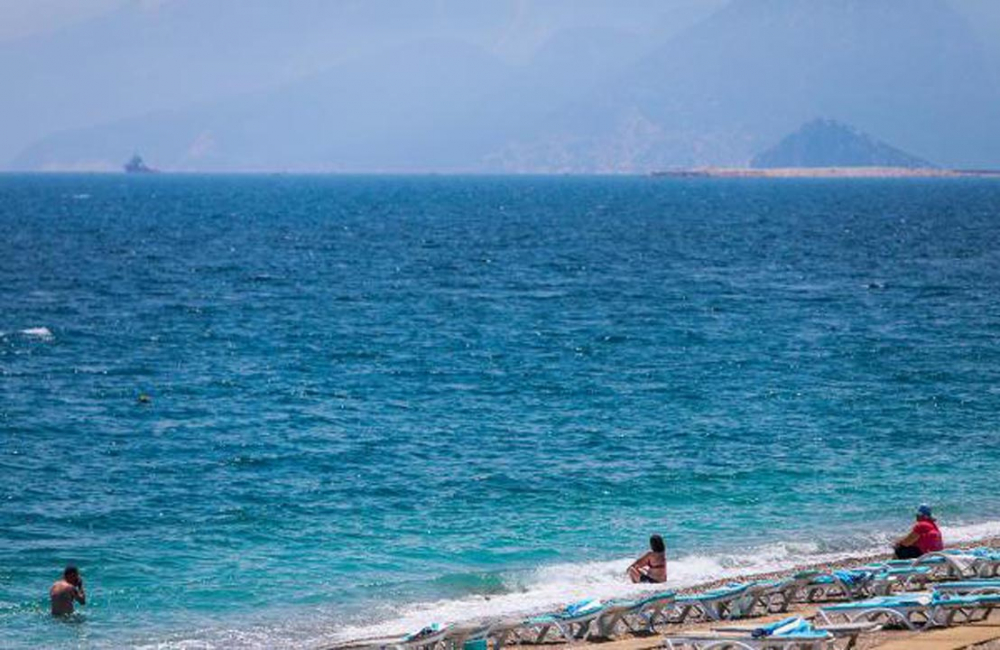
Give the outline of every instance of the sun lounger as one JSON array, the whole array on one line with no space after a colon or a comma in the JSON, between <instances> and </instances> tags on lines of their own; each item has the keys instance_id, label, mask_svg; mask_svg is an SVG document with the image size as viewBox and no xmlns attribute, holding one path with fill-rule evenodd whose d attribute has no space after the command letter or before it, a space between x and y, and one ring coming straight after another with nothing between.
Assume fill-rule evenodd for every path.
<instances>
[{"instance_id":1,"label":"sun lounger","mask_svg":"<svg viewBox=\"0 0 1000 650\"><path fill-rule=\"evenodd\" d=\"M872 584L877 574L875 570L869 568L861 570L837 570L826 573L817 573L802 589L806 602L813 602L837 599L844 599L851 600L866 597L872 595Z\"/></svg>"},{"instance_id":2,"label":"sun lounger","mask_svg":"<svg viewBox=\"0 0 1000 650\"><path fill-rule=\"evenodd\" d=\"M603 608L594 622L596 629L596 635L606 638L614 637L622 626L628 631L634 633L642 631L655 632L655 627L658 622L667 622L668 618L666 612L673 607L677 595L672 591L655 594L641 599L633 600L612 601Z\"/></svg>"},{"instance_id":3,"label":"sun lounger","mask_svg":"<svg viewBox=\"0 0 1000 650\"><path fill-rule=\"evenodd\" d=\"M525 625L524 619L498 619L444 626L433 624L424 628L418 632L395 639L376 643L373 647L396 650L461 650L468 641L484 640L492 641L493 650L500 650L507 644L513 641L521 642L520 634Z\"/></svg>"},{"instance_id":4,"label":"sun lounger","mask_svg":"<svg viewBox=\"0 0 1000 650\"><path fill-rule=\"evenodd\" d=\"M1000 574L1000 551L989 548L977 548L973 549L948 549L943 551L929 553L912 560L888 560L873 566L880 566L890 568L925 567L929 569L932 578L959 580L964 579L996 577Z\"/></svg>"},{"instance_id":5,"label":"sun lounger","mask_svg":"<svg viewBox=\"0 0 1000 650\"><path fill-rule=\"evenodd\" d=\"M791 617L771 624L749 629L734 629L709 633L696 633L666 636L662 646L668 650L820 650L832 647L835 636L830 632L816 629L801 617Z\"/></svg>"},{"instance_id":6,"label":"sun lounger","mask_svg":"<svg viewBox=\"0 0 1000 650\"><path fill-rule=\"evenodd\" d=\"M926 554L913 560L913 566L923 566L932 569L934 578L944 578L957 579L972 578L978 575L977 566L981 561L974 555L956 552L938 552Z\"/></svg>"},{"instance_id":7,"label":"sun lounger","mask_svg":"<svg viewBox=\"0 0 1000 650\"><path fill-rule=\"evenodd\" d=\"M525 629L525 619L515 618L496 620L490 624L483 637L492 642L492 650L501 650L507 645L513 642L520 642L522 633Z\"/></svg>"},{"instance_id":8,"label":"sun lounger","mask_svg":"<svg viewBox=\"0 0 1000 650\"><path fill-rule=\"evenodd\" d=\"M910 567L888 568L876 573L871 581L870 588L873 595L889 595L894 591L911 591L924 589L927 583L932 578L932 569L926 566L914 566Z\"/></svg>"},{"instance_id":9,"label":"sun lounger","mask_svg":"<svg viewBox=\"0 0 1000 650\"><path fill-rule=\"evenodd\" d=\"M697 594L682 595L676 598L674 612L671 622L683 622L690 619L696 619L716 621L750 616L758 609L759 598L767 587L758 583L735 583L720 588Z\"/></svg>"},{"instance_id":10,"label":"sun lounger","mask_svg":"<svg viewBox=\"0 0 1000 650\"><path fill-rule=\"evenodd\" d=\"M457 624L450 626L448 632L438 645L447 650L462 650L467 642L487 639L491 628L492 624L484 622L471 622L473 623Z\"/></svg>"},{"instance_id":11,"label":"sun lounger","mask_svg":"<svg viewBox=\"0 0 1000 650\"><path fill-rule=\"evenodd\" d=\"M814 576L810 574L798 574L791 578L780 580L759 581L755 583L760 614L771 613L782 613L787 611L790 605L811 582Z\"/></svg>"},{"instance_id":12,"label":"sun lounger","mask_svg":"<svg viewBox=\"0 0 1000 650\"><path fill-rule=\"evenodd\" d=\"M444 626L434 623L416 632L384 644L379 645L383 648L392 648L396 650L436 650L440 648L450 648L451 646L445 643L446 638L453 632L453 626Z\"/></svg>"},{"instance_id":13,"label":"sun lounger","mask_svg":"<svg viewBox=\"0 0 1000 650\"><path fill-rule=\"evenodd\" d=\"M795 595L808 580L801 578L785 580L772 580L730 585L703 593L679 596L667 592L650 597L642 601L607 604L597 619L597 634L606 637L614 636L617 626L623 625L630 631L655 631L656 623L681 622L690 619L713 620L725 620L786 611Z\"/></svg>"},{"instance_id":14,"label":"sun lounger","mask_svg":"<svg viewBox=\"0 0 1000 650\"><path fill-rule=\"evenodd\" d=\"M880 625L876 623L865 622L857 623L827 624L812 622L813 628L820 631L829 633L833 638L834 645L841 641L846 641L843 646L843 650L849 650L855 647L859 636L864 633L880 629ZM734 633L751 634L761 628L757 626L721 626L712 628L714 632L723 633Z\"/></svg>"},{"instance_id":15,"label":"sun lounger","mask_svg":"<svg viewBox=\"0 0 1000 650\"><path fill-rule=\"evenodd\" d=\"M986 547L972 549L966 550L966 554L974 556L976 559L974 566L976 574L979 578L985 578L1000 577L1000 550Z\"/></svg>"},{"instance_id":16,"label":"sun lounger","mask_svg":"<svg viewBox=\"0 0 1000 650\"><path fill-rule=\"evenodd\" d=\"M483 637L490 641L492 650L503 650L504 646L514 643L521 643L521 636L526 630L524 618L509 618L491 622Z\"/></svg>"},{"instance_id":17,"label":"sun lounger","mask_svg":"<svg viewBox=\"0 0 1000 650\"><path fill-rule=\"evenodd\" d=\"M840 620L851 622L876 622L888 625L900 625L912 630L920 630L932 627L946 627L957 623L984 620L995 609L1000 608L1000 595L952 595L937 593L919 593L893 596L884 596L856 602L835 604L821 608L818 615L825 624L832 624Z\"/></svg>"},{"instance_id":18,"label":"sun lounger","mask_svg":"<svg viewBox=\"0 0 1000 650\"><path fill-rule=\"evenodd\" d=\"M592 634L591 624L602 612L606 605L599 600L592 599L582 601L569 605L563 610L559 612L532 617L523 623L525 628L533 631L533 643L539 644L552 639L553 633L558 633L558 637L568 642L588 639Z\"/></svg>"},{"instance_id":19,"label":"sun lounger","mask_svg":"<svg viewBox=\"0 0 1000 650\"><path fill-rule=\"evenodd\" d=\"M837 599L854 600L883 595L889 595L895 591L910 591L924 588L931 577L931 570L924 566L876 564L868 566L862 569L838 570L823 574L818 574L801 590L807 602L827 601Z\"/></svg>"},{"instance_id":20,"label":"sun lounger","mask_svg":"<svg viewBox=\"0 0 1000 650\"><path fill-rule=\"evenodd\" d=\"M934 585L934 591L947 594L964 594L968 595L995 594L1000 594L1000 579L980 579L978 580L968 580L938 583Z\"/></svg>"}]
</instances>

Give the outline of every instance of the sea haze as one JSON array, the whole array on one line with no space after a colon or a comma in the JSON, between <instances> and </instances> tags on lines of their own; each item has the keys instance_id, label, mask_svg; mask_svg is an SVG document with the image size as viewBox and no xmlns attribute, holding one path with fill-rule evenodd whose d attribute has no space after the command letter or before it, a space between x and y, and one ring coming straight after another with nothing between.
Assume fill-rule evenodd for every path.
<instances>
[{"instance_id":1,"label":"sea haze","mask_svg":"<svg viewBox=\"0 0 1000 650\"><path fill-rule=\"evenodd\" d=\"M979 0L566 0L283 0L161 0L125 2L116 10L51 34L0 44L0 74L9 89L0 122L0 168L28 171L111 171L138 150L153 167L178 172L342 172L643 173L679 167L741 166L808 122L823 118L842 122L911 155L943 167L1000 169L1000 130L995 127L1000 90L1000 5Z\"/></svg>"},{"instance_id":2,"label":"sea haze","mask_svg":"<svg viewBox=\"0 0 1000 650\"><path fill-rule=\"evenodd\" d=\"M985 180L686 180L655 178L8 176L0 176L0 627L3 647L180 646L188 641L277 648L400 629L458 616L550 606L581 595L625 593L624 567L653 531L666 536L673 578L681 585L747 567L775 567L879 546L906 526L918 501L933 503L952 541L997 529L1000 458L1000 184ZM92 599L76 622L54 623L46 614L48 586L67 561L82 567Z\"/></svg>"}]
</instances>

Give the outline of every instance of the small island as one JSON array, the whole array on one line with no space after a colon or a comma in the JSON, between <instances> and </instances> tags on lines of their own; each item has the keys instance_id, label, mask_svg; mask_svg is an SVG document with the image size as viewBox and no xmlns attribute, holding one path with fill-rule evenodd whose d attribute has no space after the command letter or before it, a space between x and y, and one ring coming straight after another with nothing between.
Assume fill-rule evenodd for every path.
<instances>
[{"instance_id":1,"label":"small island","mask_svg":"<svg viewBox=\"0 0 1000 650\"><path fill-rule=\"evenodd\" d=\"M880 167L875 166L863 167L832 167L781 167L762 169L739 167L704 167L657 171L651 174L656 177L689 178L1000 178L1000 170L974 170L926 168Z\"/></svg>"},{"instance_id":2,"label":"small island","mask_svg":"<svg viewBox=\"0 0 1000 650\"><path fill-rule=\"evenodd\" d=\"M148 166L139 154L134 154L123 166L125 173L132 174L142 174L157 173L157 170Z\"/></svg>"},{"instance_id":3,"label":"small island","mask_svg":"<svg viewBox=\"0 0 1000 650\"><path fill-rule=\"evenodd\" d=\"M941 168L928 161L901 150L877 139L851 126L829 119L816 119L804 124L798 129L753 157L747 167L705 167L658 171L653 176L689 178L696 177L731 178L907 178L1000 177L1000 170L961 170Z\"/></svg>"}]
</instances>

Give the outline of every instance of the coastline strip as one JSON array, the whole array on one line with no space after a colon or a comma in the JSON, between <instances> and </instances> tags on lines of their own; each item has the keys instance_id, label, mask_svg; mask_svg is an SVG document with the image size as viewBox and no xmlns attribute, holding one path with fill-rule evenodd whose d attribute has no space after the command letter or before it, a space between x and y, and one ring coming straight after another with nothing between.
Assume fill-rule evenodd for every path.
<instances>
[{"instance_id":1,"label":"coastline strip","mask_svg":"<svg viewBox=\"0 0 1000 650\"><path fill-rule=\"evenodd\" d=\"M862 637L866 641L858 644L860 648L878 648L882 650L954 650L978 645L1000 639L1000 619L995 615L986 621L938 630L915 632L904 630L892 630L867 633ZM750 573L704 582L676 590L681 594L705 591L736 581L743 582L787 577L800 571L813 570L829 570L853 567L891 559L890 552L852 556L837 560L803 564L779 571ZM630 636L611 640L591 641L575 643L572 647L582 650L598 646L603 650L649 650L662 646L662 636L691 631L711 631L719 622L700 622L691 624L670 626L668 631L654 635ZM805 617L812 617L818 610L820 605L798 603L789 608L789 612L747 619L752 624L762 624L783 618L793 613ZM344 650L377 647L387 639L371 637L344 641L325 646L323 650ZM1000 537L992 536L973 540L965 540L948 548L1000 547ZM523 643L523 647L543 647L549 650L569 646L565 644L546 643L540 646ZM922 641L920 645L914 644L918 640Z\"/></svg>"},{"instance_id":2,"label":"coastline strip","mask_svg":"<svg viewBox=\"0 0 1000 650\"><path fill-rule=\"evenodd\" d=\"M930 168L880 167L824 167L808 168L804 167L780 168L699 167L694 168L657 171L650 174L655 177L682 178L887 178L1000 178L1000 170L973 170Z\"/></svg>"}]
</instances>

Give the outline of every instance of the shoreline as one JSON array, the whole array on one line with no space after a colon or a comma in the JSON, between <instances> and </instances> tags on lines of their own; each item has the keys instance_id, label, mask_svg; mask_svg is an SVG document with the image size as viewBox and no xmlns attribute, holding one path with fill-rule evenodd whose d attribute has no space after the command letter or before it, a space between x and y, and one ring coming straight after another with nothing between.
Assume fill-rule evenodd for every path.
<instances>
[{"instance_id":1,"label":"shoreline","mask_svg":"<svg viewBox=\"0 0 1000 650\"><path fill-rule=\"evenodd\" d=\"M1000 179L1000 169L901 168L897 167L797 167L774 168L724 167L701 167L622 171L606 170L580 171L509 171L463 170L383 171L303 169L285 170L248 169L208 170L184 169L159 169L151 173L128 173L115 169L0 169L0 178L34 177L69 178L75 177L124 179L147 178L209 178L213 177L258 178L386 178L461 178L484 179L513 178L527 179L578 178L666 178L689 179L726 178L755 178L906 179L958 179L965 178Z\"/></svg>"},{"instance_id":2,"label":"shoreline","mask_svg":"<svg viewBox=\"0 0 1000 650\"><path fill-rule=\"evenodd\" d=\"M892 552L861 553L834 560L801 563L782 570L759 572L749 572L700 582L683 587L671 589L669 580L662 584L663 590L674 590L680 595L710 590L730 583L785 578L802 571L854 568L870 563L892 559ZM372 636L345 640L322 646L320 650L357 650L375 647L381 642L386 643L393 637L383 636ZM593 640L575 644L574 647L588 647L596 645L603 647L633 643L639 640L658 640L673 629L653 635L628 635L610 640ZM989 536L964 541L946 547L950 550L986 546L1000 548L1000 536ZM531 609L496 617L498 619L527 618L551 612L551 608L541 609ZM446 625L459 624L472 624L485 619L481 617L470 617L447 621L429 621L425 624L438 623ZM789 610L789 614L794 613L805 615L813 613L817 608L816 604L806 604L798 603L796 607ZM678 625L676 631L705 628L719 622ZM636 590L623 594L623 600L648 595L649 591ZM759 617L745 620L748 625L774 617ZM895 635L891 632L877 632L880 638ZM558 647L553 644L542 644L547 648ZM1000 625L996 634L1000 639Z\"/></svg>"}]
</instances>

